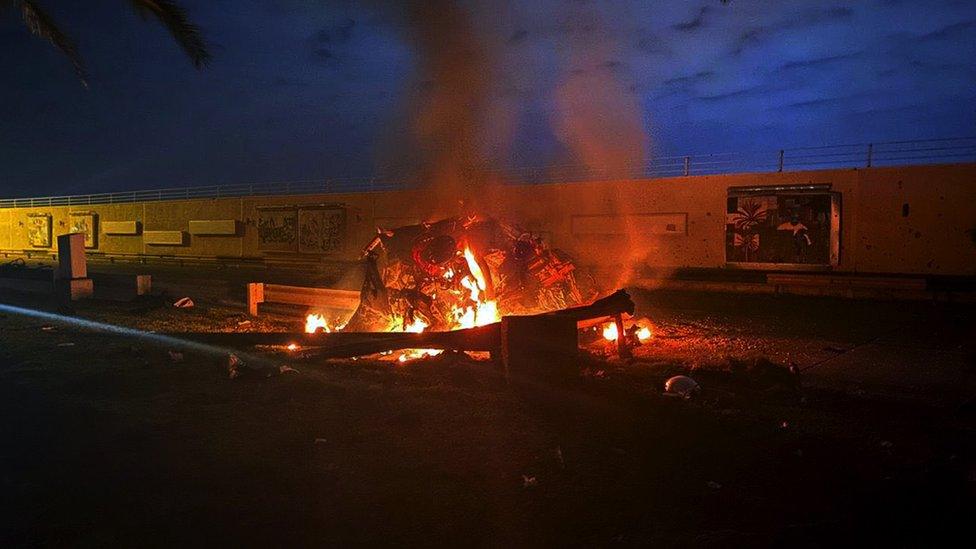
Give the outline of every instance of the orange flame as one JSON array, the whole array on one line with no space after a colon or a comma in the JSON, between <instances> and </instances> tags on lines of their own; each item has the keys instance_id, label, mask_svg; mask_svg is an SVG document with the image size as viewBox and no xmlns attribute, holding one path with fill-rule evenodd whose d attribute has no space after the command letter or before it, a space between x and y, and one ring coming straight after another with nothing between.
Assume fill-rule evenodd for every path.
<instances>
[{"instance_id":1,"label":"orange flame","mask_svg":"<svg viewBox=\"0 0 976 549\"><path fill-rule=\"evenodd\" d=\"M483 326L502 320L498 308L497 301L483 299L483 294L488 286L484 273L470 248L465 247L463 254L472 277L465 276L461 281L461 285L468 290L470 299L476 305L456 308L452 311L458 329L470 328Z\"/></svg>"},{"instance_id":2,"label":"orange flame","mask_svg":"<svg viewBox=\"0 0 976 549\"><path fill-rule=\"evenodd\" d=\"M320 329L327 333L332 331L329 326L327 321L323 315L317 314L310 314L306 317L305 330L306 333L315 333Z\"/></svg>"}]
</instances>

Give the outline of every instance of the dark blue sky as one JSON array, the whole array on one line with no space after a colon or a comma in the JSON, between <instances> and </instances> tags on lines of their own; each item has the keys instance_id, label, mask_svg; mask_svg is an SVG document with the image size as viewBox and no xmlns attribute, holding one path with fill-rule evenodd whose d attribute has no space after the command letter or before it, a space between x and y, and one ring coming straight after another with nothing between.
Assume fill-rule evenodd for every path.
<instances>
[{"instance_id":1,"label":"dark blue sky","mask_svg":"<svg viewBox=\"0 0 976 549\"><path fill-rule=\"evenodd\" d=\"M514 0L457 2L463 23L436 13L419 24L392 0L363 2L278 0L182 0L212 46L213 62L207 70L195 71L158 23L143 21L117 0L74 1L48 0L42 4L76 40L92 74L88 91L79 85L68 62L44 42L28 36L15 11L0 11L0 196L19 196L391 173L431 160L445 143L416 138L432 117L464 117L464 122L435 127L434 133L465 132L477 156L492 165L511 167L569 162L622 161L657 155L776 149L785 147L935 137L971 136L976 125L976 2L970 0L863 0L851 2L807 0L657 1ZM442 103L462 104L443 113ZM471 66L457 66L470 55Z\"/></svg>"}]
</instances>

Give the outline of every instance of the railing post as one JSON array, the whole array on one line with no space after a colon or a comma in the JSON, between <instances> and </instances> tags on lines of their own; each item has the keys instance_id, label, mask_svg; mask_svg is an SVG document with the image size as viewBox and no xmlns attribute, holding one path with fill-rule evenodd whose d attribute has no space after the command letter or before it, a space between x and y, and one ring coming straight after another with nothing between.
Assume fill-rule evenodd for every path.
<instances>
[{"instance_id":1,"label":"railing post","mask_svg":"<svg viewBox=\"0 0 976 549\"><path fill-rule=\"evenodd\" d=\"M785 151L781 149L779 152L778 167L778 172L783 172L784 166L784 161Z\"/></svg>"},{"instance_id":2,"label":"railing post","mask_svg":"<svg viewBox=\"0 0 976 549\"><path fill-rule=\"evenodd\" d=\"M873 144L868 144L867 149L867 160L866 167L870 168L871 166L872 168L873 154Z\"/></svg>"},{"instance_id":3,"label":"railing post","mask_svg":"<svg viewBox=\"0 0 976 549\"><path fill-rule=\"evenodd\" d=\"M684 166L683 175L685 176L689 176L690 174L690 156L685 156L684 159Z\"/></svg>"}]
</instances>

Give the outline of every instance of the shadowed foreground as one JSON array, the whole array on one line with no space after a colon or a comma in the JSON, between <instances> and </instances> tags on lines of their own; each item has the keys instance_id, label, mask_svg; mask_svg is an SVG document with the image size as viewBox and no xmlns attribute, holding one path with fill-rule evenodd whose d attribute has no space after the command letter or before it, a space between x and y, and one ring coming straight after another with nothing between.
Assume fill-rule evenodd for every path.
<instances>
[{"instance_id":1,"label":"shadowed foreground","mask_svg":"<svg viewBox=\"0 0 976 549\"><path fill-rule=\"evenodd\" d=\"M599 360L590 362L578 384L562 389L509 387L490 363L447 355L400 366L362 360L293 365L300 371L269 377L252 371L230 381L222 359L187 354L176 362L163 350L115 336L80 334L62 326L44 331L40 322L11 316L1 318L0 425L3 490L7 504L0 533L4 545L83 543L159 545L239 542L268 545L340 543L456 544L469 539L480 545L672 544L707 545L858 541L930 544L963 529L976 502L972 403L947 403L936 393L908 398L879 392L807 385L798 396L774 364L759 358L699 358L710 340L703 325L734 324L721 309L702 316L686 303L681 314L661 304L652 312L662 327L660 344L629 365ZM705 389L697 401L662 397L663 379L689 369ZM811 332L778 323L781 337L799 337L811 348L821 345ZM179 313L199 324L207 318L203 307L192 313L156 311L157 321ZM807 315L812 326L826 323L826 318ZM776 341L772 334L752 334L765 342ZM863 305L851 304L848 319Z\"/></svg>"}]
</instances>

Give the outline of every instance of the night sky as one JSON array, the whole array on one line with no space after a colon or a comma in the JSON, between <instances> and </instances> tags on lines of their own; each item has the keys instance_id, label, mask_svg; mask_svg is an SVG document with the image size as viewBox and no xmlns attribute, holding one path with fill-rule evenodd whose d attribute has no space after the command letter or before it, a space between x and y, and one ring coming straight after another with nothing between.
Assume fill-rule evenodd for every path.
<instances>
[{"instance_id":1,"label":"night sky","mask_svg":"<svg viewBox=\"0 0 976 549\"><path fill-rule=\"evenodd\" d=\"M658 155L779 149L784 147L973 135L976 124L976 2L970 0L869 0L833 2L815 0L649 1L546 0L459 2L449 18L437 11L418 18L395 1L183 0L182 4L202 28L214 58L208 69L197 71L157 22L142 20L121 1L48 0L42 3L75 40L91 72L90 89L82 88L67 61L47 43L29 35L14 10L0 12L0 196L31 196L116 190L397 173L436 159L446 134L458 132L487 164L507 168L610 159L621 162ZM430 120L445 116L453 121L431 128Z\"/></svg>"}]
</instances>

